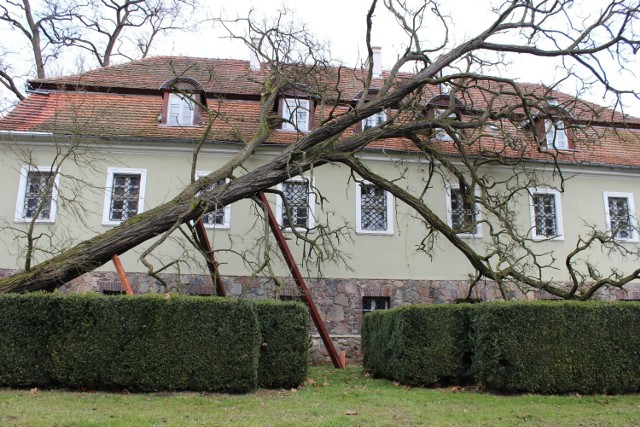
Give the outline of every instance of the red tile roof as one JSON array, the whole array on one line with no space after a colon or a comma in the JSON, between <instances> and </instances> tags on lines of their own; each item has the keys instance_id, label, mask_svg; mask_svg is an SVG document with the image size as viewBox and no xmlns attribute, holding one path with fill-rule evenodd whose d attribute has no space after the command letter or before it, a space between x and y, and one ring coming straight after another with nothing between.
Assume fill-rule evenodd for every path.
<instances>
[{"instance_id":1,"label":"red tile roof","mask_svg":"<svg viewBox=\"0 0 640 427\"><path fill-rule=\"evenodd\" d=\"M118 138L182 140L195 140L201 138L204 127L173 127L159 124L163 103L160 87L167 81L179 76L194 79L202 85L207 96L209 108L220 114L213 124L208 140L235 142L242 138L248 139L258 131L259 99L268 70L251 71L247 61L178 57L155 57L120 65L112 66L72 76L31 81L32 88L47 90L31 94L0 122L0 130L34 132L71 133ZM585 126L588 132L574 132L577 150L562 153L559 159L573 162L640 167L640 119L626 118L619 113L537 85L519 84L517 89L528 96L538 97L542 104L551 97L557 101L581 129ZM456 93L469 112L484 111L490 104L492 111L504 111L522 103L511 86L485 80L467 82L467 89ZM313 90L329 90L333 99L339 98L344 112L350 101L363 90L361 70L331 68L317 73L309 86ZM478 155L498 151L514 155L501 139L483 129L482 136L476 131L478 137L472 151ZM402 138L371 143L370 148L415 151L415 147ZM290 143L296 139L295 133L275 130L269 143ZM512 136L531 141L531 133L508 123L506 127ZM525 154L533 159L548 159L548 154L539 152L531 143ZM420 99L428 99L439 93L438 87L426 87ZM437 142L446 151L455 153L450 144ZM604 127L610 121L615 122L617 130ZM597 138L586 138L592 132L598 132ZM203 123L207 124L207 116L203 113ZM342 135L347 136L353 133L353 129ZM534 107L532 114L539 113Z\"/></svg>"}]
</instances>

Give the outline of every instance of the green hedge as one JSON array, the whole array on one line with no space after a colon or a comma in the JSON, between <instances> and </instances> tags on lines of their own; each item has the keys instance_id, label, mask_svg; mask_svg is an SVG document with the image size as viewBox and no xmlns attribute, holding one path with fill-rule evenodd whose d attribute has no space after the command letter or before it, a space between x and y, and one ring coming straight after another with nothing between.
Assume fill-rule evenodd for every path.
<instances>
[{"instance_id":1,"label":"green hedge","mask_svg":"<svg viewBox=\"0 0 640 427\"><path fill-rule=\"evenodd\" d=\"M255 389L258 383L258 359L270 377L259 382L276 386L288 386L306 374L308 339L308 321L299 306L280 307L276 304L256 304L241 300L179 296L143 296L132 298L124 296L109 297L93 294L63 296L58 294L0 295L0 380L0 385L18 387L36 386L47 387L59 386L98 389L159 390L209 390L239 392ZM268 323L273 319L283 320L290 313L286 327L260 326L257 313ZM290 357L279 369L292 369L288 377L274 367L278 365L270 357L278 358L287 353ZM288 337L286 342L278 339L279 330ZM261 342L266 342L270 351L261 350ZM260 341L261 328L266 337ZM292 344L305 341L305 346Z\"/></svg>"},{"instance_id":2,"label":"green hedge","mask_svg":"<svg viewBox=\"0 0 640 427\"><path fill-rule=\"evenodd\" d=\"M549 393L577 392L586 393L606 392L611 393L640 391L640 303L626 302L611 303L601 302L510 302L478 305L471 315L475 350L473 366L478 382L491 389L513 392L523 391Z\"/></svg>"},{"instance_id":3,"label":"green hedge","mask_svg":"<svg viewBox=\"0 0 640 427\"><path fill-rule=\"evenodd\" d=\"M309 316L305 305L295 302L260 301L256 303L261 335L260 358L258 373L258 382L260 387L275 388L286 388L295 387L306 381L308 369L308 352L310 347L309 324Z\"/></svg>"},{"instance_id":4,"label":"green hedge","mask_svg":"<svg viewBox=\"0 0 640 427\"><path fill-rule=\"evenodd\" d=\"M53 364L48 348L48 342L53 330L52 326L56 321L56 310L50 306L55 302L52 298L36 294L29 297L15 294L9 294L0 296L0 385L18 387L26 387L36 385L50 385L52 381Z\"/></svg>"},{"instance_id":5,"label":"green hedge","mask_svg":"<svg viewBox=\"0 0 640 427\"><path fill-rule=\"evenodd\" d=\"M364 315L362 331L362 345L364 360L364 367L376 376L391 378L410 385L422 385L462 383L467 381L469 364L468 315L471 305L467 304L457 305L418 305L408 306L388 311L378 311Z\"/></svg>"}]
</instances>

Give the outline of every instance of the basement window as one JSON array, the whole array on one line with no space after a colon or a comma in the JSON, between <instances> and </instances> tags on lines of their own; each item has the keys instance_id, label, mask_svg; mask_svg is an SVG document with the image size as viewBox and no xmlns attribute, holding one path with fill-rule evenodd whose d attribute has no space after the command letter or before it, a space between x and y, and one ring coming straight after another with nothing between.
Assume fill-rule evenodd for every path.
<instances>
[{"instance_id":1,"label":"basement window","mask_svg":"<svg viewBox=\"0 0 640 427\"><path fill-rule=\"evenodd\" d=\"M390 297L380 296L364 296L362 299L362 307L363 315L373 311L380 310L388 310L390 307Z\"/></svg>"}]
</instances>

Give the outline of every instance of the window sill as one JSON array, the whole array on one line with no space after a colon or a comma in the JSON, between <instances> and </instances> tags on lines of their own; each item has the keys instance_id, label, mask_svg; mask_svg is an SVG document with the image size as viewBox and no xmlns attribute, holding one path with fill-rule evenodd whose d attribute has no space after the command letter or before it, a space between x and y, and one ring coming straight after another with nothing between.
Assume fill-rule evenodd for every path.
<instances>
[{"instance_id":1,"label":"window sill","mask_svg":"<svg viewBox=\"0 0 640 427\"><path fill-rule=\"evenodd\" d=\"M202 128L203 126L202 124L180 125L182 124L174 125L161 123L161 124L158 125L162 128Z\"/></svg>"},{"instance_id":2,"label":"window sill","mask_svg":"<svg viewBox=\"0 0 640 427\"><path fill-rule=\"evenodd\" d=\"M229 230L230 228L230 224L219 225L217 224L209 224L203 223L205 228L206 229L225 230Z\"/></svg>"},{"instance_id":3,"label":"window sill","mask_svg":"<svg viewBox=\"0 0 640 427\"><path fill-rule=\"evenodd\" d=\"M310 132L310 130L304 130L290 129L286 129L280 128L276 130L287 133L303 134L306 134Z\"/></svg>"},{"instance_id":4,"label":"window sill","mask_svg":"<svg viewBox=\"0 0 640 427\"><path fill-rule=\"evenodd\" d=\"M33 222L36 224L51 224L55 223L55 218L51 218L53 219L38 219ZM14 218L14 223L18 223L23 224L31 223L33 219L31 218Z\"/></svg>"},{"instance_id":5,"label":"window sill","mask_svg":"<svg viewBox=\"0 0 640 427\"><path fill-rule=\"evenodd\" d=\"M564 235L554 236L555 237L539 236L535 236L535 235L531 237L532 240L537 242L554 241L559 241L561 242L565 240L565 239Z\"/></svg>"},{"instance_id":6,"label":"window sill","mask_svg":"<svg viewBox=\"0 0 640 427\"><path fill-rule=\"evenodd\" d=\"M568 153L577 152L579 151L575 148L560 148L544 146L540 148L540 151L544 151L555 152L555 151L559 152Z\"/></svg>"},{"instance_id":7,"label":"window sill","mask_svg":"<svg viewBox=\"0 0 640 427\"><path fill-rule=\"evenodd\" d=\"M394 234L393 230L388 231L384 230L374 230L376 231L362 230L357 229L355 230L356 234L366 236L393 236Z\"/></svg>"},{"instance_id":8,"label":"window sill","mask_svg":"<svg viewBox=\"0 0 640 427\"><path fill-rule=\"evenodd\" d=\"M480 234L460 233L456 233L457 236L464 239L482 239L484 235Z\"/></svg>"}]
</instances>

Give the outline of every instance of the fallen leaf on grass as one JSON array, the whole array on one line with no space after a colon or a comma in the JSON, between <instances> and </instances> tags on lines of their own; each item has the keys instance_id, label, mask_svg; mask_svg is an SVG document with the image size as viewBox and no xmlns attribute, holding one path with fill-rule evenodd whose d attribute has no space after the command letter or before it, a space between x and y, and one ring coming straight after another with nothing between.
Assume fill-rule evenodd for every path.
<instances>
[{"instance_id":1,"label":"fallen leaf on grass","mask_svg":"<svg viewBox=\"0 0 640 427\"><path fill-rule=\"evenodd\" d=\"M325 382L321 385L323 386L327 387L325 386L330 386L330 383L329 382Z\"/></svg>"},{"instance_id":2,"label":"fallen leaf on grass","mask_svg":"<svg viewBox=\"0 0 640 427\"><path fill-rule=\"evenodd\" d=\"M349 410L348 412L347 410L345 414L351 416L359 414L355 411Z\"/></svg>"}]
</instances>

